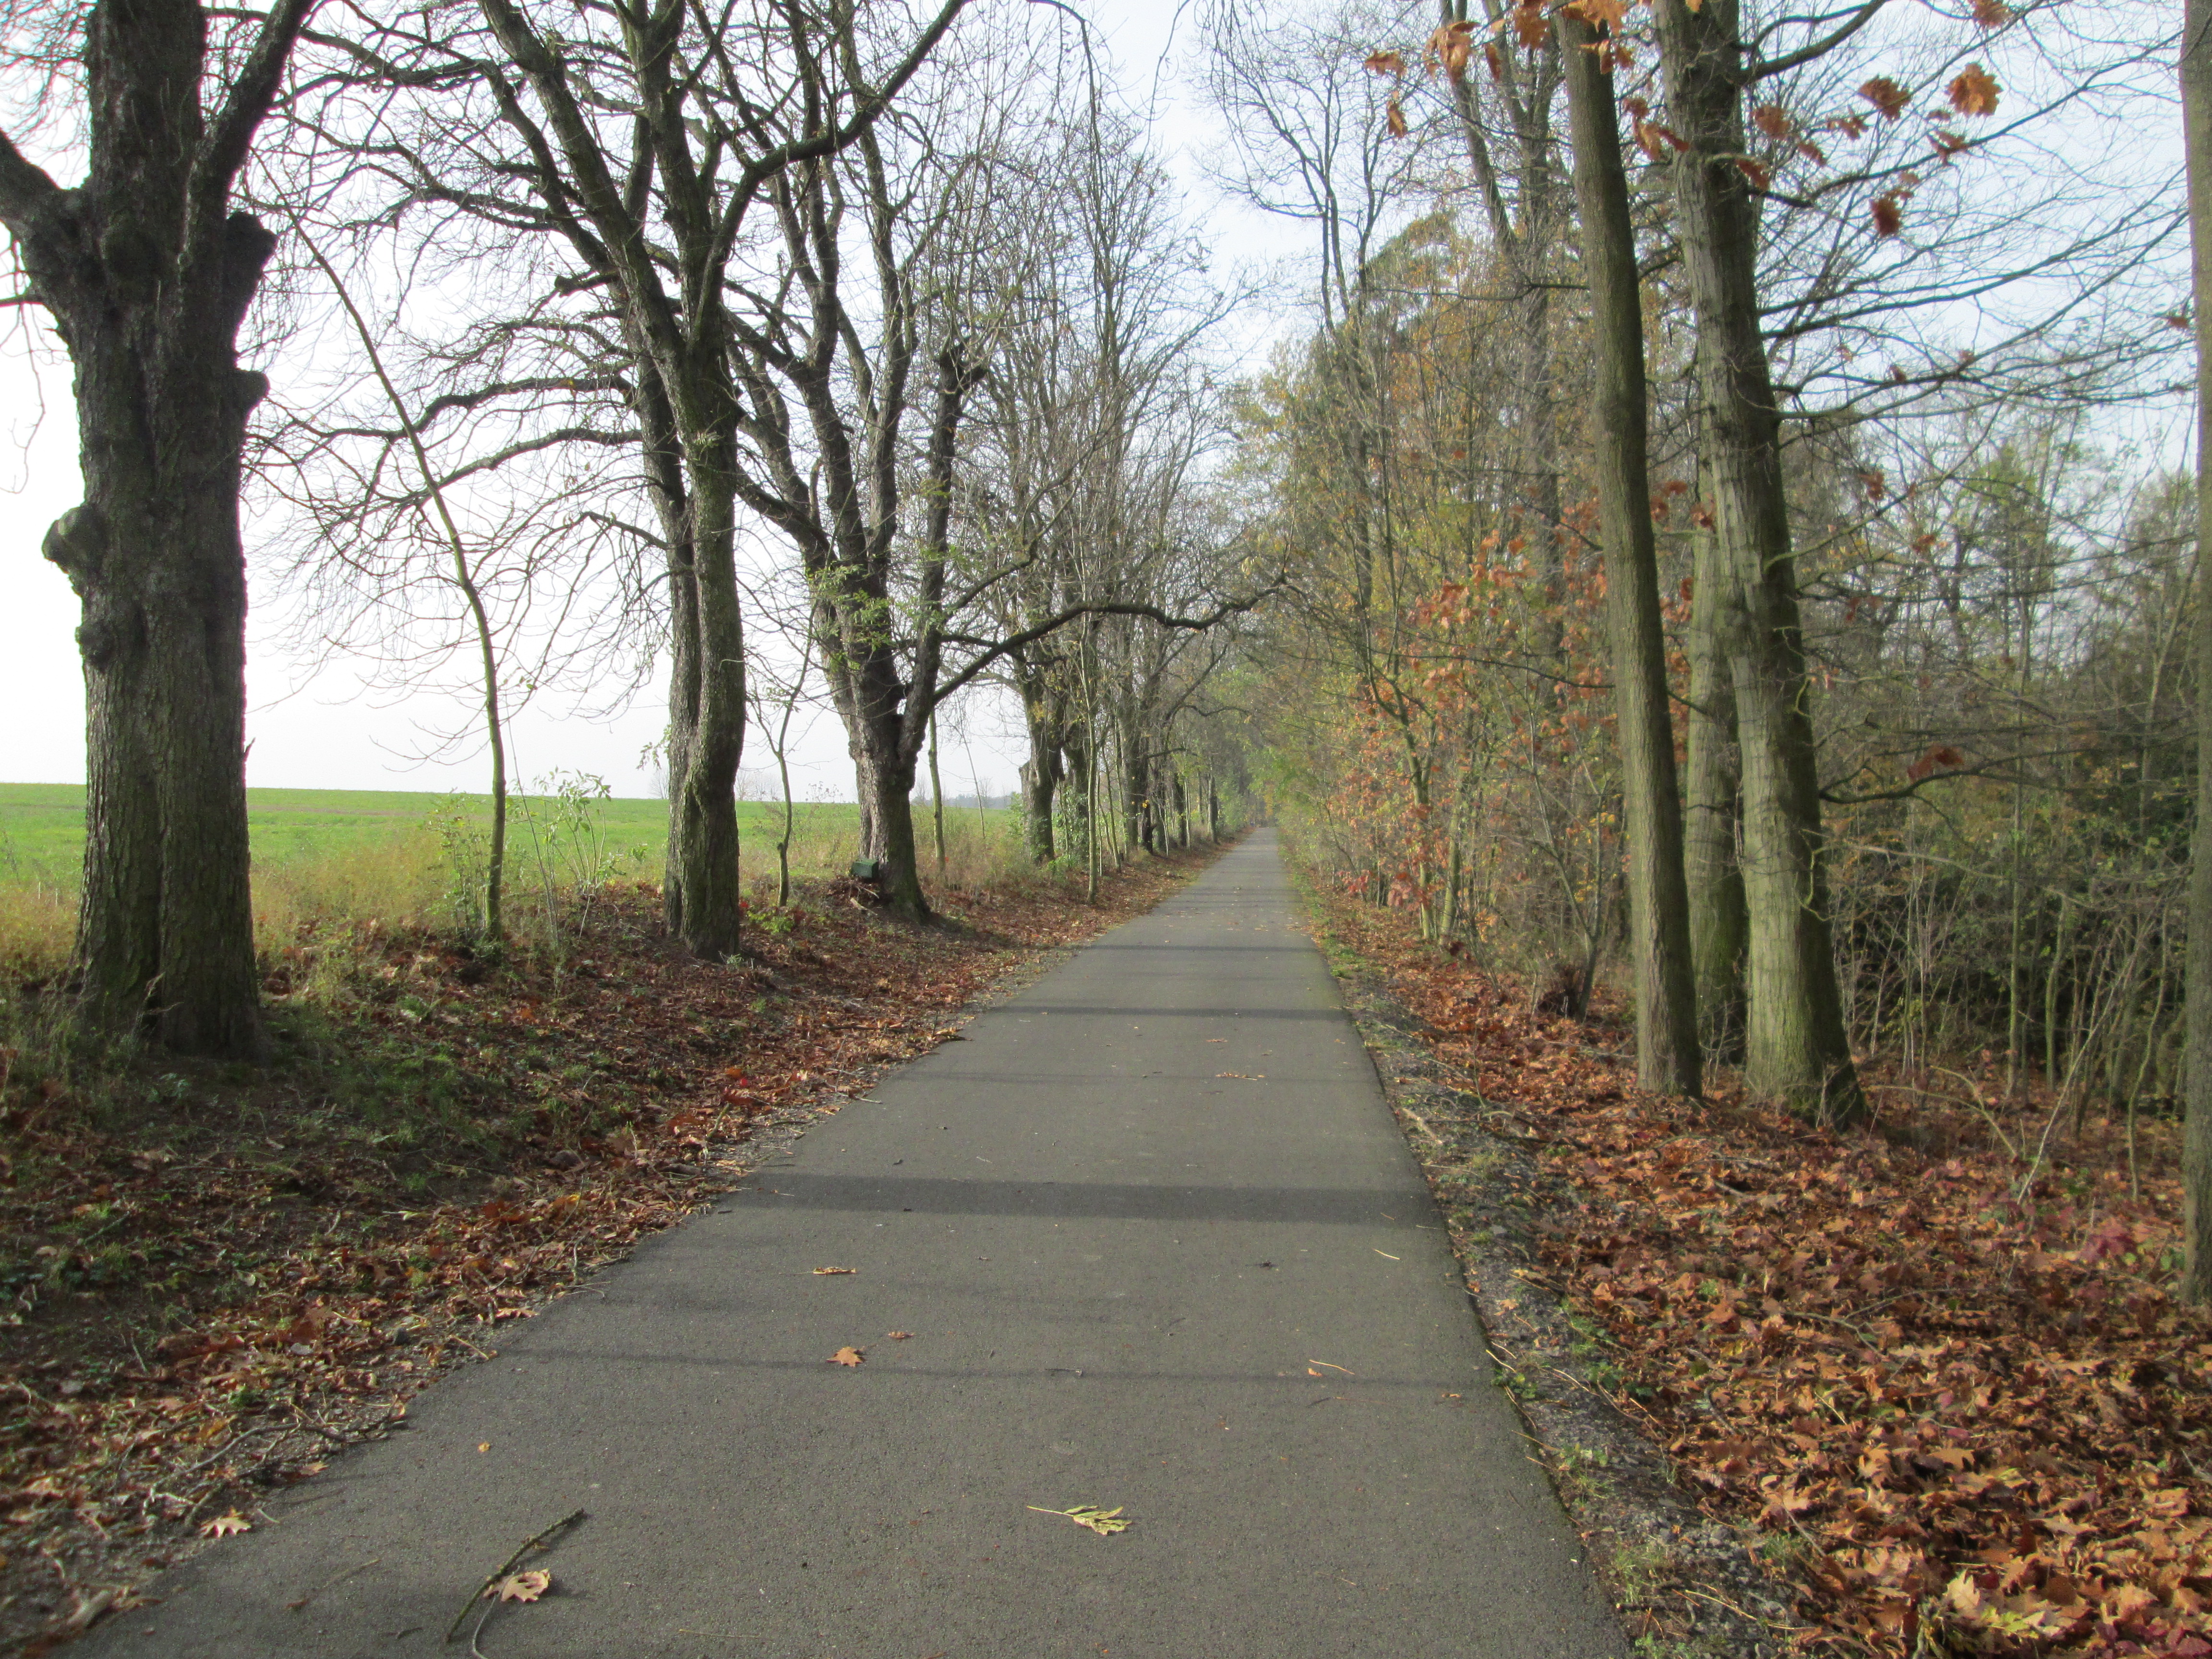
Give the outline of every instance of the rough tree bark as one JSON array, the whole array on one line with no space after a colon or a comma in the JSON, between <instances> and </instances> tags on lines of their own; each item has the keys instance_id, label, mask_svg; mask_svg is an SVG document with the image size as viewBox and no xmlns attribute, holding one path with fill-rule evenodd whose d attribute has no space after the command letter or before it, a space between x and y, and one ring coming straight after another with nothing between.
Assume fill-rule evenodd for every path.
<instances>
[{"instance_id":1,"label":"rough tree bark","mask_svg":"<svg viewBox=\"0 0 2212 1659\"><path fill-rule=\"evenodd\" d=\"M313 0L277 0L212 118L203 113L209 21L196 0L101 0L87 18L89 167L82 185L64 189L0 136L0 209L37 301L48 309L73 361L86 498L49 530L43 548L78 594L88 719L87 841L76 967L84 1018L105 1030L145 1028L179 1052L258 1059L266 1049L253 948L244 778L244 623L247 594L237 499L246 422L268 382L237 362L237 334L275 240L252 215L227 211L231 189Z\"/></svg>"},{"instance_id":2,"label":"rough tree bark","mask_svg":"<svg viewBox=\"0 0 2212 1659\"><path fill-rule=\"evenodd\" d=\"M1741 606L1717 562L1717 543L1708 525L1693 529L1692 596L1688 647L1690 670L1685 852L1691 919L1691 944L1703 1052L1708 1060L1737 1064L1742 1059L1744 1021L1743 963L1747 933L1743 884L1738 862L1740 774L1733 683L1729 666L1733 631L1741 624ZM1700 501L1711 496L1710 485L1701 488Z\"/></svg>"},{"instance_id":3,"label":"rough tree bark","mask_svg":"<svg viewBox=\"0 0 2212 1659\"><path fill-rule=\"evenodd\" d=\"M2187 1042L2185 1158L2185 1235L2188 1250L2183 1293L2199 1306L2212 1301L2212 694L2198 696L2198 787L2188 898ZM2197 347L2198 510L2196 638L2197 684L2212 688L2212 0L2186 0L2179 59L2192 255L2193 308Z\"/></svg>"},{"instance_id":4,"label":"rough tree bark","mask_svg":"<svg viewBox=\"0 0 2212 1659\"><path fill-rule=\"evenodd\" d=\"M1595 349L1594 453L1605 549L1607 599L1629 858L1630 927L1638 1002L1638 1084L1656 1092L1696 1097L1702 1085L1681 826L1647 466L1647 406L1644 337L1632 228L1609 68L1595 51L1599 39L1586 22L1563 12L1554 15L1571 125L1574 173Z\"/></svg>"},{"instance_id":5,"label":"rough tree bark","mask_svg":"<svg viewBox=\"0 0 2212 1659\"><path fill-rule=\"evenodd\" d=\"M1671 123L1688 149L1674 161L1679 234L1698 325L1696 376L1711 471L1717 562L1744 611L1730 653L1742 771L1742 869L1749 922L1746 1082L1816 1121L1856 1123L1868 1110L1850 1055L1835 972L1823 866L1819 786L1782 467L1780 417L1759 327L1756 281L1757 215L1747 178L1735 162L1745 151L1742 106L1746 52L1739 36L1736 0L1657 0L1656 13Z\"/></svg>"},{"instance_id":6,"label":"rough tree bark","mask_svg":"<svg viewBox=\"0 0 2212 1659\"><path fill-rule=\"evenodd\" d=\"M1057 856L1053 816L1059 787L1066 775L1064 757L1065 691L1051 684L1053 666L1029 660L1028 653L1018 653L1012 673L1021 699L1031 757L1019 769L1024 817L1024 846L1030 861L1042 867Z\"/></svg>"}]
</instances>

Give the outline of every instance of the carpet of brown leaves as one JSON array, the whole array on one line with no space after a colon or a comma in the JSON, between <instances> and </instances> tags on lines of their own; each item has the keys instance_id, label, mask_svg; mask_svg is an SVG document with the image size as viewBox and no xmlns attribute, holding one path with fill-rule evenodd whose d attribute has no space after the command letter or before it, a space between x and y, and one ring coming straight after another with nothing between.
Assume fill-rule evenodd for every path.
<instances>
[{"instance_id":1,"label":"carpet of brown leaves","mask_svg":"<svg viewBox=\"0 0 2212 1659\"><path fill-rule=\"evenodd\" d=\"M2212 1654L2212 1486L2201 1474L2212 1416L2212 1329L2173 1299L2179 1208L2176 1126L2054 1114L2047 1097L2001 1101L2001 1072L1987 1056L1925 1088L1876 1075L1882 1120L1875 1132L1835 1136L1744 1100L1723 1081L1703 1104L1665 1101L1638 1091L1621 1030L1535 1016L1526 992L1419 945L1401 915L1328 900L1330 930L1386 975L1439 1062L1478 1102L1487 1132L1531 1148L1568 1184L1535 1222L1536 1249L1577 1310L1609 1334L1616 1404L1666 1449L1709 1514L1756 1530L1800 1590L1801 1649L1881 1655Z\"/></svg>"},{"instance_id":2,"label":"carpet of brown leaves","mask_svg":"<svg viewBox=\"0 0 2212 1659\"><path fill-rule=\"evenodd\" d=\"M367 930L336 946L360 995L314 1028L322 1050L353 1056L437 1098L444 1133L395 1155L376 1134L336 1133L319 1085L335 1073L301 1061L261 1074L144 1061L96 1101L0 1052L0 1641L34 1653L66 1639L199 1534L252 1521L255 1490L312 1475L332 1449L388 1430L440 1370L487 1353L499 1330L729 1187L761 1151L864 1091L867 1078L952 1036L965 1008L1044 957L1146 908L1209 860L1203 853L1156 861L1108 878L1095 909L1056 885L935 896L953 925L915 930L863 912L837 883L751 931L757 960L738 969L701 963L670 945L650 890L618 897L562 968L521 959L491 970L434 936ZM319 967L305 953L286 970L304 980Z\"/></svg>"}]
</instances>

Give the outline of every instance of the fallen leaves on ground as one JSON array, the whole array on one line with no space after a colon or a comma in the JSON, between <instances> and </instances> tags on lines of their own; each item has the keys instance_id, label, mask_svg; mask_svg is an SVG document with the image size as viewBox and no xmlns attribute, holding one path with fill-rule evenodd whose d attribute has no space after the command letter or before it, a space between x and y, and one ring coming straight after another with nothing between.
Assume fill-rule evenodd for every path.
<instances>
[{"instance_id":1,"label":"fallen leaves on ground","mask_svg":"<svg viewBox=\"0 0 2212 1659\"><path fill-rule=\"evenodd\" d=\"M1635 1089L1626 1032L1534 1016L1525 991L1419 945L1404 916L1328 899L1329 927L1386 974L1444 1070L1470 1092L1487 1132L1540 1152L1559 1189L1527 1195L1534 1246L1578 1311L1604 1327L1622 1407L1667 1449L1710 1512L1759 1530L1802 1589L1800 1650L1882 1654L2212 1656L2212 1487L2199 1471L2212 1421L2212 1328L2174 1299L2180 1205L2177 1126L2146 1117L2130 1140L2121 1127L2044 1099L2002 1100L2002 1062L1985 1054L1960 1079L1870 1077L1883 1109L1881 1132L1837 1135L1742 1099L1717 1081L1706 1103L1659 1099ZM1431 1170L1449 1214L1453 1175Z\"/></svg>"},{"instance_id":2,"label":"fallen leaves on ground","mask_svg":"<svg viewBox=\"0 0 2212 1659\"><path fill-rule=\"evenodd\" d=\"M91 1595L90 1583L143 1577L221 1504L313 1474L332 1448L383 1432L441 1371L489 1352L498 1330L734 1185L759 1138L791 1134L863 1088L866 1077L947 1040L956 1012L1009 970L1144 911L1211 860L1200 853L1109 876L1094 908L1051 883L933 895L952 925L915 930L824 899L752 919L743 965L699 963L666 939L653 890L610 894L566 961L488 965L425 930L368 926L286 951L269 983L276 1020L298 1020L302 1046L376 1075L389 1122L333 1128L327 1097L282 1070L245 1082L218 1066L155 1057L115 1086L133 1091L127 1112L94 1105L65 1079L33 1077L0 1048L0 1381L17 1403L0 1425L0 1510L15 1543L0 1571L0 1644L30 1638ZM313 983L319 999L288 1011L289 988Z\"/></svg>"},{"instance_id":3,"label":"fallen leaves on ground","mask_svg":"<svg viewBox=\"0 0 2212 1659\"><path fill-rule=\"evenodd\" d=\"M1081 1527L1102 1536L1108 1536L1127 1529L1133 1522L1122 1515L1123 1505L1108 1510L1088 1505L1079 1505L1065 1510L1052 1510L1028 1504L1028 1509L1039 1513L1065 1516Z\"/></svg>"},{"instance_id":4,"label":"fallen leaves on ground","mask_svg":"<svg viewBox=\"0 0 2212 1659\"><path fill-rule=\"evenodd\" d=\"M486 1588L483 1597L502 1602L532 1603L542 1598L551 1587L552 1577L548 1571L535 1570L507 1575Z\"/></svg>"},{"instance_id":5,"label":"fallen leaves on ground","mask_svg":"<svg viewBox=\"0 0 2212 1659\"><path fill-rule=\"evenodd\" d=\"M244 1516L234 1511L211 1520L204 1524L201 1529L204 1535L212 1538L220 1538L244 1533L252 1530L252 1523Z\"/></svg>"},{"instance_id":6,"label":"fallen leaves on ground","mask_svg":"<svg viewBox=\"0 0 2212 1659\"><path fill-rule=\"evenodd\" d=\"M825 1363L847 1367L858 1367L865 1362L865 1349L847 1346L837 1350Z\"/></svg>"},{"instance_id":7,"label":"fallen leaves on ground","mask_svg":"<svg viewBox=\"0 0 2212 1659\"><path fill-rule=\"evenodd\" d=\"M858 1270L851 1267L823 1267L812 1269L813 1276L834 1276L854 1274Z\"/></svg>"}]
</instances>

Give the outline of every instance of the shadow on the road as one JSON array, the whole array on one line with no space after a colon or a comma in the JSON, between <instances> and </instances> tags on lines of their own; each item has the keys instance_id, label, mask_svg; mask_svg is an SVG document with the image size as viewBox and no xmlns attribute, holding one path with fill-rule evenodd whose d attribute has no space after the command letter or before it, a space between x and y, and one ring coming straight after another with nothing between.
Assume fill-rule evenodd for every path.
<instances>
[{"instance_id":1,"label":"shadow on the road","mask_svg":"<svg viewBox=\"0 0 2212 1659\"><path fill-rule=\"evenodd\" d=\"M759 1204L852 1212L1088 1218L1103 1219L1228 1221L1273 1224L1369 1225L1404 1217L1406 1205L1417 1200L1402 1187L1358 1188L1244 1188L1217 1186L889 1176L841 1176L780 1170L772 1180L758 1179L733 1190Z\"/></svg>"},{"instance_id":2,"label":"shadow on the road","mask_svg":"<svg viewBox=\"0 0 2212 1659\"><path fill-rule=\"evenodd\" d=\"M1006 1012L1021 1018L1034 1014L1057 1014L1092 1017L1182 1018L1217 1022L1225 1019L1277 1020L1340 1022L1346 1018L1340 1009L1331 1007L1304 1009L1227 1009L1199 1006L1178 1007L1092 1003L1076 1005L1055 1005L1029 1001L1017 1001L1006 1004Z\"/></svg>"}]
</instances>

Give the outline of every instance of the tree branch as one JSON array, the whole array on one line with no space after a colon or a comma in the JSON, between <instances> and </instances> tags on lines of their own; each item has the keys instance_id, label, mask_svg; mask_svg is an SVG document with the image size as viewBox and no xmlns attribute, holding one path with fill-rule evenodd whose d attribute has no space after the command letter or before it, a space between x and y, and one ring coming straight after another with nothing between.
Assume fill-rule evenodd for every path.
<instances>
[{"instance_id":1,"label":"tree branch","mask_svg":"<svg viewBox=\"0 0 2212 1659\"><path fill-rule=\"evenodd\" d=\"M59 191L59 187L44 170L24 158L5 133L0 133L0 221L21 235L22 224Z\"/></svg>"}]
</instances>

